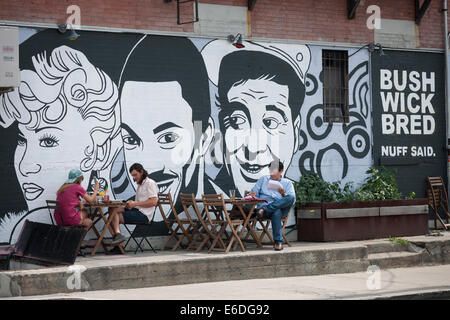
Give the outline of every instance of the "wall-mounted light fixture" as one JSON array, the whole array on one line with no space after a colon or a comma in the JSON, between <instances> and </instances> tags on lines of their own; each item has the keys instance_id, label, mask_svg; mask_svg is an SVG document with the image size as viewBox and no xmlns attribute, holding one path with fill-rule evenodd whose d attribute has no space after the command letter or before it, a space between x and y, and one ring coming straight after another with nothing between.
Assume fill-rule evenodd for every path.
<instances>
[{"instance_id":1,"label":"wall-mounted light fixture","mask_svg":"<svg viewBox=\"0 0 450 320\"><path fill-rule=\"evenodd\" d=\"M70 25L63 24L58 24L58 31L63 34L68 30L70 30L70 32L68 36L67 35L67 39L71 40L75 40L79 38L80 36L74 29L72 25L68 24ZM70 26L70 29L69 27Z\"/></svg>"},{"instance_id":2,"label":"wall-mounted light fixture","mask_svg":"<svg viewBox=\"0 0 450 320\"><path fill-rule=\"evenodd\" d=\"M367 44L359 48L359 49L348 56L349 58L354 55L358 53L362 49L367 47L369 52L371 53L377 50L379 51L379 55L381 56L385 56L387 54L385 54L382 46L380 43L374 44L370 43L372 44Z\"/></svg>"},{"instance_id":3,"label":"wall-mounted light fixture","mask_svg":"<svg viewBox=\"0 0 450 320\"><path fill-rule=\"evenodd\" d=\"M236 36L232 35L229 35L227 38L229 42L237 48L240 49L240 48L244 48L245 46L242 42L242 36L239 32Z\"/></svg>"},{"instance_id":4,"label":"wall-mounted light fixture","mask_svg":"<svg viewBox=\"0 0 450 320\"><path fill-rule=\"evenodd\" d=\"M382 45L379 43L375 44L369 44L368 47L369 52L372 52L376 50L379 50L379 54L380 56L384 56L385 55Z\"/></svg>"}]
</instances>

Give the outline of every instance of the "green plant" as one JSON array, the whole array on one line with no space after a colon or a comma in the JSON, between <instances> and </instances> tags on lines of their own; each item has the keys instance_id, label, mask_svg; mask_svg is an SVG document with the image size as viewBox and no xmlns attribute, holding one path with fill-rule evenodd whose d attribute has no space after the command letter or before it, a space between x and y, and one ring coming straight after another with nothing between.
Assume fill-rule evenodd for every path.
<instances>
[{"instance_id":1,"label":"green plant","mask_svg":"<svg viewBox=\"0 0 450 320\"><path fill-rule=\"evenodd\" d=\"M318 174L314 173L302 175L299 182L294 182L294 187L296 194L296 201L298 206L305 205L306 203L323 202L329 202L334 200L333 196L328 183L320 178Z\"/></svg>"},{"instance_id":2,"label":"green plant","mask_svg":"<svg viewBox=\"0 0 450 320\"><path fill-rule=\"evenodd\" d=\"M409 196L405 197L405 199L410 200L414 199L416 194L414 193L416 192L411 192Z\"/></svg>"},{"instance_id":3,"label":"green plant","mask_svg":"<svg viewBox=\"0 0 450 320\"><path fill-rule=\"evenodd\" d=\"M401 238L391 237L388 238L389 241L399 243L404 245L408 245L409 241L405 239Z\"/></svg>"},{"instance_id":4,"label":"green plant","mask_svg":"<svg viewBox=\"0 0 450 320\"><path fill-rule=\"evenodd\" d=\"M319 175L315 173L305 174L302 175L299 182L294 183L297 201L297 206L303 206L307 203L322 202L339 202L362 201L389 200L400 200L401 197L395 177L395 173L383 167L378 169L373 166L365 172L369 175L366 179L364 184L355 190L352 182L348 182L341 188L341 181L327 182L321 179ZM406 199L413 199L416 195L412 191Z\"/></svg>"},{"instance_id":5,"label":"green plant","mask_svg":"<svg viewBox=\"0 0 450 320\"><path fill-rule=\"evenodd\" d=\"M368 192L373 195L374 200L400 200L401 197L395 177L395 173L392 172L383 167L378 169L373 166L365 173L370 175L366 180L365 184L363 184L359 190Z\"/></svg>"}]
</instances>

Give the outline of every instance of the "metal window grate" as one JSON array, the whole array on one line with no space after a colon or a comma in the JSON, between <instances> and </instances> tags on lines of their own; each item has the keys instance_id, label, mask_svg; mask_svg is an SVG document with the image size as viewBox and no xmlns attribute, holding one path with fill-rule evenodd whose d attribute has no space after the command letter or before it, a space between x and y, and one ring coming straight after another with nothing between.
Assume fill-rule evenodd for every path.
<instances>
[{"instance_id":1,"label":"metal window grate","mask_svg":"<svg viewBox=\"0 0 450 320\"><path fill-rule=\"evenodd\" d=\"M323 83L323 116L324 122L349 122L349 109L348 86L348 51L328 50L322 50Z\"/></svg>"}]
</instances>

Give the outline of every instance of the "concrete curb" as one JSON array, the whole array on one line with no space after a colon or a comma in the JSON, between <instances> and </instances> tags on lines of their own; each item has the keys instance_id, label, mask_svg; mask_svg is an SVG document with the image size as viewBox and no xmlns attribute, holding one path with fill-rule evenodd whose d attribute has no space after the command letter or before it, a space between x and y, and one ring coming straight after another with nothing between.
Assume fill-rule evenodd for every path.
<instances>
[{"instance_id":1,"label":"concrete curb","mask_svg":"<svg viewBox=\"0 0 450 320\"><path fill-rule=\"evenodd\" d=\"M0 272L0 297L28 296L78 292L95 290L126 289L221 281L256 279L361 272L365 272L371 263L383 268L419 266L450 263L450 234L442 239L422 237L412 237L407 246L385 240L373 240L369 241L314 244L297 243L280 252L276 252L270 249L253 249L246 252L216 253L197 253L182 251L172 253L150 254L146 256L132 255L115 259L105 256L94 259L79 259L74 266L41 269Z\"/></svg>"},{"instance_id":2,"label":"concrete curb","mask_svg":"<svg viewBox=\"0 0 450 320\"><path fill-rule=\"evenodd\" d=\"M393 295L377 297L373 298L373 300L446 300L450 299L450 289L446 289L444 290L440 290L423 292L419 292L408 294Z\"/></svg>"},{"instance_id":3,"label":"concrete curb","mask_svg":"<svg viewBox=\"0 0 450 320\"><path fill-rule=\"evenodd\" d=\"M87 267L81 274L78 289L68 289L74 285L68 268L53 268L33 270L13 271L7 271L0 273L0 296L4 297L37 295L94 290L125 289L219 281L269 278L337 273L347 273L365 271L368 266L366 246L355 247L318 250L290 251L286 249L278 254L270 252L248 255L243 254L235 255L214 254L204 258L196 258L161 261L156 261L122 264L111 266Z\"/></svg>"}]
</instances>

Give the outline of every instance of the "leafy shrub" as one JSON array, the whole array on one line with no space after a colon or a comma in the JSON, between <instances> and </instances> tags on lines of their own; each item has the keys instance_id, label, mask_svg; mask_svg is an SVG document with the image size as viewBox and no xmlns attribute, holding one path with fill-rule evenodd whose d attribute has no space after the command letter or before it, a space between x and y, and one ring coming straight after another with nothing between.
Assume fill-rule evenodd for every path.
<instances>
[{"instance_id":1,"label":"leafy shrub","mask_svg":"<svg viewBox=\"0 0 450 320\"><path fill-rule=\"evenodd\" d=\"M395 174L383 167L379 169L372 166L366 173L371 175L366 179L366 183L361 186L360 190L370 192L373 196L374 200L400 200L401 197L395 177Z\"/></svg>"},{"instance_id":2,"label":"leafy shrub","mask_svg":"<svg viewBox=\"0 0 450 320\"><path fill-rule=\"evenodd\" d=\"M358 188L354 190L353 182L348 182L342 187L339 181L330 183L323 180L315 173L302 175L299 182L294 183L297 201L297 206L303 206L308 203L327 202L373 201L378 200L399 200L401 197L395 177L395 173L383 167L378 169L373 166L366 172L370 176L366 178L365 183ZM412 191L406 199L413 199L416 195Z\"/></svg>"}]
</instances>

